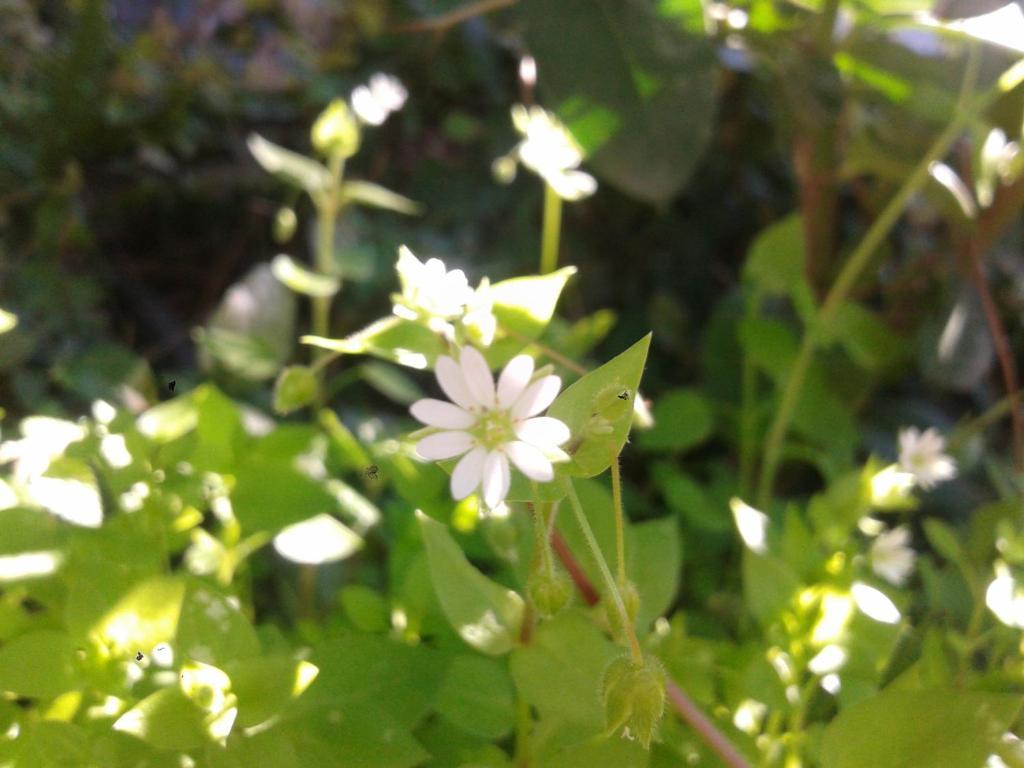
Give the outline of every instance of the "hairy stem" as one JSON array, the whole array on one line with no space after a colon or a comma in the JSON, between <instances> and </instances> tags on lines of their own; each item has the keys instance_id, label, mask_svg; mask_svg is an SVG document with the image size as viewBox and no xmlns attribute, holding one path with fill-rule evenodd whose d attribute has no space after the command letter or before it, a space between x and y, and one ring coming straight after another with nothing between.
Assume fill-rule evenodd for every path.
<instances>
[{"instance_id":1,"label":"hairy stem","mask_svg":"<svg viewBox=\"0 0 1024 768\"><path fill-rule=\"evenodd\" d=\"M785 437L797 403L818 342L821 329L829 327L853 286L869 264L876 251L897 222L910 198L919 190L928 179L930 166L946 154L972 114L968 108L977 78L979 60L976 47L971 47L958 104L952 121L936 140L875 221L848 259L827 295L811 326L805 332L796 359L790 372L765 443L764 457L757 495L757 505L763 508L769 503L773 492L775 477Z\"/></svg>"},{"instance_id":2,"label":"hairy stem","mask_svg":"<svg viewBox=\"0 0 1024 768\"><path fill-rule=\"evenodd\" d=\"M643 655L631 620L623 602L620 591L613 577L584 512L570 478L563 478L563 484L580 528L603 577L606 588L618 612L628 639L631 653L634 663L643 664Z\"/></svg>"},{"instance_id":3,"label":"hairy stem","mask_svg":"<svg viewBox=\"0 0 1024 768\"><path fill-rule=\"evenodd\" d=\"M611 472L615 521L618 587L624 588L626 583L625 542L625 531L624 514L622 502L621 483L619 457L616 453L614 444L610 444L611 464L610 462Z\"/></svg>"},{"instance_id":4,"label":"hairy stem","mask_svg":"<svg viewBox=\"0 0 1024 768\"><path fill-rule=\"evenodd\" d=\"M668 679L666 687L669 702L680 717L715 753L728 768L751 768L749 764L730 741L715 726L699 708L672 679Z\"/></svg>"},{"instance_id":5,"label":"hairy stem","mask_svg":"<svg viewBox=\"0 0 1024 768\"><path fill-rule=\"evenodd\" d=\"M552 272L557 268L561 223L562 201L550 184L545 183L544 210L540 270L541 275Z\"/></svg>"}]
</instances>

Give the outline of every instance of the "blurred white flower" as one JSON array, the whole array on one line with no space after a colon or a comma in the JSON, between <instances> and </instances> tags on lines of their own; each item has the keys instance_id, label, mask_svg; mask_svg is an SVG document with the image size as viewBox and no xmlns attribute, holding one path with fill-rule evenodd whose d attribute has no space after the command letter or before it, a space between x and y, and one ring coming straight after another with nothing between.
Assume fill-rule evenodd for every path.
<instances>
[{"instance_id":1,"label":"blurred white flower","mask_svg":"<svg viewBox=\"0 0 1024 768\"><path fill-rule=\"evenodd\" d=\"M583 159L583 150L567 128L552 114L537 106L515 105L512 109L512 120L517 131L524 137L509 154L498 158L493 165L494 174L503 182L510 182L515 176L517 160L544 179L562 199L573 201L588 197L596 191L597 183L594 177L577 169Z\"/></svg>"},{"instance_id":2,"label":"blurred white flower","mask_svg":"<svg viewBox=\"0 0 1024 768\"><path fill-rule=\"evenodd\" d=\"M422 458L438 461L463 456L453 470L450 483L451 492L456 501L465 498L479 488L484 504L493 510L505 499L511 483L510 460L526 477L543 483L554 479L553 461L564 461L569 457L557 447L570 440L570 430L559 419L537 416L553 402L561 387L560 377L546 374L533 382L534 360L526 354L515 357L503 369L496 384L485 359L475 348L466 346L461 350L459 362L448 356L440 356L435 367L439 384L451 402L426 398L413 403L410 409L413 416L422 423L441 430L419 440L415 448Z\"/></svg>"},{"instance_id":3,"label":"blurred white flower","mask_svg":"<svg viewBox=\"0 0 1024 768\"><path fill-rule=\"evenodd\" d=\"M912 508L915 502L912 492L916 479L913 473L901 471L897 465L893 464L886 467L872 476L870 482L871 505L877 509L894 510Z\"/></svg>"},{"instance_id":4,"label":"blurred white flower","mask_svg":"<svg viewBox=\"0 0 1024 768\"><path fill-rule=\"evenodd\" d=\"M895 586L902 586L913 569L916 558L916 552L909 546L910 538L910 531L907 526L901 525L879 535L872 544L869 555L872 568L876 574Z\"/></svg>"},{"instance_id":5,"label":"blurred white flower","mask_svg":"<svg viewBox=\"0 0 1024 768\"><path fill-rule=\"evenodd\" d=\"M921 488L928 490L938 483L951 479L956 476L956 465L953 459L944 453L945 440L933 427L922 432L915 427L901 429L899 436L899 463L902 470L913 475Z\"/></svg>"},{"instance_id":6,"label":"blurred white flower","mask_svg":"<svg viewBox=\"0 0 1024 768\"><path fill-rule=\"evenodd\" d=\"M493 312L493 301L490 290L489 280L484 278L477 289L473 293L465 308L465 313L462 319L462 323L470 338L475 342L484 347L489 347L493 341L497 327L497 320Z\"/></svg>"},{"instance_id":7,"label":"blurred white flower","mask_svg":"<svg viewBox=\"0 0 1024 768\"><path fill-rule=\"evenodd\" d=\"M1024 629L1024 588L1014 577L1005 563L998 561L996 565L996 577L988 586L986 592L986 605L1001 622L1007 626Z\"/></svg>"},{"instance_id":8,"label":"blurred white flower","mask_svg":"<svg viewBox=\"0 0 1024 768\"><path fill-rule=\"evenodd\" d=\"M359 85L351 92L351 106L359 120L369 125L380 126L390 114L401 109L408 96L408 92L397 78L381 73L375 73L366 85Z\"/></svg>"},{"instance_id":9,"label":"blurred white flower","mask_svg":"<svg viewBox=\"0 0 1024 768\"><path fill-rule=\"evenodd\" d=\"M423 317L450 320L463 314L465 306L473 299L473 292L463 271L458 269L449 271L441 260L432 258L423 263L405 246L401 246L396 267L403 292L392 297L394 302L393 314L406 319L416 319Z\"/></svg>"}]
</instances>

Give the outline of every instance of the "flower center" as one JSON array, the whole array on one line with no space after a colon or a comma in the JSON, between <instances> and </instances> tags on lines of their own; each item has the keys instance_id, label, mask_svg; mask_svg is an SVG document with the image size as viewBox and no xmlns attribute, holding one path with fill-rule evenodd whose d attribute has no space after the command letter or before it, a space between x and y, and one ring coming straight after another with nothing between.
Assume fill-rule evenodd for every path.
<instances>
[{"instance_id":1,"label":"flower center","mask_svg":"<svg viewBox=\"0 0 1024 768\"><path fill-rule=\"evenodd\" d=\"M471 431L479 442L481 446L491 450L515 439L511 415L509 410L487 410L482 413Z\"/></svg>"}]
</instances>

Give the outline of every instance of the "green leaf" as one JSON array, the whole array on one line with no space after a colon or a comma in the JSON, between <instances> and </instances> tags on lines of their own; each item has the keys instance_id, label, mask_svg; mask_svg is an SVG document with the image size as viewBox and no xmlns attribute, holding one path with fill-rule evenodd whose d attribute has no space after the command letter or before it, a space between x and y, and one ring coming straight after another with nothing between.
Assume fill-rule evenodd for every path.
<instances>
[{"instance_id":1,"label":"green leaf","mask_svg":"<svg viewBox=\"0 0 1024 768\"><path fill-rule=\"evenodd\" d=\"M745 548L742 554L742 576L745 600L751 612L764 627L771 624L781 611L790 603L800 586L799 579L787 563L781 559L771 554L759 554Z\"/></svg>"},{"instance_id":2,"label":"green leaf","mask_svg":"<svg viewBox=\"0 0 1024 768\"><path fill-rule=\"evenodd\" d=\"M394 317L386 317L343 339L332 339L308 335L301 337L302 343L346 354L369 354L416 369L432 367L438 355L447 353L447 347L442 338L420 323Z\"/></svg>"},{"instance_id":3,"label":"green leaf","mask_svg":"<svg viewBox=\"0 0 1024 768\"><path fill-rule=\"evenodd\" d=\"M970 562L966 555L958 535L953 527L938 518L928 518L923 521L924 531L932 547L945 559L962 567L966 567L970 572Z\"/></svg>"},{"instance_id":4,"label":"green leaf","mask_svg":"<svg viewBox=\"0 0 1024 768\"><path fill-rule=\"evenodd\" d=\"M260 531L274 533L286 526L335 509L336 503L330 494L318 483L292 467L290 463L277 456L250 455L244 458L235 473L235 486L230 495L235 515L247 533Z\"/></svg>"},{"instance_id":5,"label":"green leaf","mask_svg":"<svg viewBox=\"0 0 1024 768\"><path fill-rule=\"evenodd\" d=\"M130 734L158 749L177 750L188 750L198 748L209 740L204 720L207 714L177 686L160 689L144 699L122 715L112 726L115 731Z\"/></svg>"},{"instance_id":6,"label":"green leaf","mask_svg":"<svg viewBox=\"0 0 1024 768\"><path fill-rule=\"evenodd\" d=\"M758 234L750 248L742 273L743 279L752 284L763 294L789 296L797 284L805 281L805 259L803 243L802 221L799 214L792 214L767 227Z\"/></svg>"},{"instance_id":7,"label":"green leaf","mask_svg":"<svg viewBox=\"0 0 1024 768\"><path fill-rule=\"evenodd\" d=\"M822 741L822 765L826 768L909 768L913 766L942 766L946 768L978 768L996 748L1022 705L1018 695L947 689L935 690L887 690L840 713L826 729Z\"/></svg>"},{"instance_id":8,"label":"green leaf","mask_svg":"<svg viewBox=\"0 0 1024 768\"><path fill-rule=\"evenodd\" d=\"M444 526L421 513L417 513L428 557L432 582L445 615L462 639L481 652L491 655L500 655L510 651L518 637L523 618L524 602L518 594L492 581L471 565Z\"/></svg>"},{"instance_id":9,"label":"green leaf","mask_svg":"<svg viewBox=\"0 0 1024 768\"><path fill-rule=\"evenodd\" d=\"M256 656L260 651L259 641L254 629L231 597L195 579L189 585L178 622L177 634L173 646L179 658L190 658L207 663L223 666L231 661Z\"/></svg>"},{"instance_id":10,"label":"green leaf","mask_svg":"<svg viewBox=\"0 0 1024 768\"><path fill-rule=\"evenodd\" d=\"M398 368L374 361L362 364L359 368L360 376L371 386L379 392L395 402L404 405L409 405L424 396L422 390L411 378Z\"/></svg>"},{"instance_id":11,"label":"green leaf","mask_svg":"<svg viewBox=\"0 0 1024 768\"><path fill-rule=\"evenodd\" d=\"M490 740L500 739L512 730L515 717L515 694L510 676L504 665L493 660L477 656L462 655L453 659L438 694L435 706L437 711L453 723L469 733Z\"/></svg>"},{"instance_id":12,"label":"green leaf","mask_svg":"<svg viewBox=\"0 0 1024 768\"><path fill-rule=\"evenodd\" d=\"M321 670L318 676L302 700L337 709L346 717L360 712L392 721L400 728L414 728L430 711L445 668L439 653L431 648L403 644L382 635L351 634L327 641L316 648L309 660Z\"/></svg>"},{"instance_id":13,"label":"green leaf","mask_svg":"<svg viewBox=\"0 0 1024 768\"><path fill-rule=\"evenodd\" d=\"M640 607L636 620L636 625L645 631L653 620L665 613L671 605L677 593L682 565L682 545L677 523L672 517L630 525L626 536L627 548L627 570L641 597Z\"/></svg>"},{"instance_id":14,"label":"green leaf","mask_svg":"<svg viewBox=\"0 0 1024 768\"><path fill-rule=\"evenodd\" d=\"M335 277L314 272L300 264L286 254L278 254L271 262L271 271L279 281L297 293L308 296L326 298L335 295L340 287L340 280Z\"/></svg>"},{"instance_id":15,"label":"green leaf","mask_svg":"<svg viewBox=\"0 0 1024 768\"><path fill-rule=\"evenodd\" d=\"M633 400L640 382L651 338L649 334L628 349L600 367L582 377L561 393L548 410L548 415L561 420L570 428L572 439L566 449L572 456L572 461L559 465L560 471L576 476L591 477L601 473L610 466L611 459L619 454L628 437L633 415Z\"/></svg>"},{"instance_id":16,"label":"green leaf","mask_svg":"<svg viewBox=\"0 0 1024 768\"><path fill-rule=\"evenodd\" d=\"M390 625L389 613L386 599L382 595L366 586L356 584L347 586L341 590L339 599L347 617L357 629L363 632L374 633L386 632Z\"/></svg>"},{"instance_id":17,"label":"green leaf","mask_svg":"<svg viewBox=\"0 0 1024 768\"><path fill-rule=\"evenodd\" d=\"M264 170L286 183L304 190L312 196L329 188L332 183L330 171L317 161L282 147L254 133L250 135L247 141L250 152Z\"/></svg>"},{"instance_id":18,"label":"green leaf","mask_svg":"<svg viewBox=\"0 0 1024 768\"><path fill-rule=\"evenodd\" d=\"M296 751L301 757L301 768L409 768L423 765L430 756L405 728L400 726L383 712L378 709L339 711L336 707L307 715L288 725Z\"/></svg>"},{"instance_id":19,"label":"green leaf","mask_svg":"<svg viewBox=\"0 0 1024 768\"><path fill-rule=\"evenodd\" d=\"M523 4L528 47L539 63L541 95L552 105L590 155L589 164L603 177L627 193L648 202L662 203L684 188L711 135L714 115L717 65L714 47L703 33L690 35L680 26L658 15L650 3L633 0L565 0L557 3L529 0Z\"/></svg>"},{"instance_id":20,"label":"green leaf","mask_svg":"<svg viewBox=\"0 0 1024 768\"><path fill-rule=\"evenodd\" d=\"M315 401L318 393L318 384L316 376L309 367L296 365L284 368L279 374L275 383L274 391L273 410L280 415L286 415L306 406Z\"/></svg>"},{"instance_id":21,"label":"green leaf","mask_svg":"<svg viewBox=\"0 0 1024 768\"><path fill-rule=\"evenodd\" d=\"M198 409L194 398L195 390L149 408L137 417L136 426L142 434L157 443L165 443L170 442L186 434L194 429L198 421Z\"/></svg>"},{"instance_id":22,"label":"green leaf","mask_svg":"<svg viewBox=\"0 0 1024 768\"><path fill-rule=\"evenodd\" d=\"M570 609L539 625L530 644L513 650L510 662L512 676L520 693L539 712L541 723L571 722L587 726L596 733L604 728L604 709L599 696L601 679L608 664L622 653L594 624L583 611Z\"/></svg>"},{"instance_id":23,"label":"green leaf","mask_svg":"<svg viewBox=\"0 0 1024 768\"><path fill-rule=\"evenodd\" d=\"M423 205L374 183L356 180L343 183L341 193L343 200L361 205L389 210L408 215L417 215L423 212Z\"/></svg>"},{"instance_id":24,"label":"green leaf","mask_svg":"<svg viewBox=\"0 0 1024 768\"><path fill-rule=\"evenodd\" d=\"M157 576L138 584L122 597L97 625L96 633L115 652L131 656L138 650L148 651L158 644L171 642L175 638L186 589L183 579L169 576Z\"/></svg>"},{"instance_id":25,"label":"green leaf","mask_svg":"<svg viewBox=\"0 0 1024 768\"><path fill-rule=\"evenodd\" d=\"M912 349L907 340L896 333L884 323L878 315L857 304L850 302L845 302L840 305L827 330L829 338L833 339L841 345L853 361L868 371L884 371L906 360L910 354Z\"/></svg>"},{"instance_id":26,"label":"green leaf","mask_svg":"<svg viewBox=\"0 0 1024 768\"><path fill-rule=\"evenodd\" d=\"M664 394L655 401L653 411L655 425L650 429L639 433L637 440L639 447L646 450L661 451L685 451L703 442L712 434L714 427L713 413L709 402L699 390L689 389L676 389Z\"/></svg>"},{"instance_id":27,"label":"green leaf","mask_svg":"<svg viewBox=\"0 0 1024 768\"><path fill-rule=\"evenodd\" d=\"M577 272L576 268L569 266L548 274L513 278L496 283L490 287L490 294L494 304L493 310L500 326L533 339L538 338L550 322L561 293L570 277Z\"/></svg>"},{"instance_id":28,"label":"green leaf","mask_svg":"<svg viewBox=\"0 0 1024 768\"><path fill-rule=\"evenodd\" d=\"M21 635L6 642L0 649L0 690L19 696L47 699L55 697L78 686L78 677L74 666L75 644L66 633L53 630L41 630Z\"/></svg>"},{"instance_id":29,"label":"green leaf","mask_svg":"<svg viewBox=\"0 0 1024 768\"><path fill-rule=\"evenodd\" d=\"M309 662L297 660L286 656L262 657L232 662L225 665L225 671L231 679L231 690L238 698L238 709L237 722L239 726L248 727L265 722L285 708L292 700L300 696L315 679L318 673L317 667Z\"/></svg>"}]
</instances>

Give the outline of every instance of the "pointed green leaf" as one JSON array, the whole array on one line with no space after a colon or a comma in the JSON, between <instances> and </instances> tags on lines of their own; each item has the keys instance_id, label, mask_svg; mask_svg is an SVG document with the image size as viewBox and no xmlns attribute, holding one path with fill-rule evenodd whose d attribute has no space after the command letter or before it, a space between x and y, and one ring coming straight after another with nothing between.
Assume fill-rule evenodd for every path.
<instances>
[{"instance_id":1,"label":"pointed green leaf","mask_svg":"<svg viewBox=\"0 0 1024 768\"><path fill-rule=\"evenodd\" d=\"M194 749L203 745L209 739L205 722L206 712L182 692L180 687L174 686L161 689L141 701L121 716L113 725L113 730L132 735L159 749L184 750Z\"/></svg>"},{"instance_id":2,"label":"pointed green leaf","mask_svg":"<svg viewBox=\"0 0 1024 768\"><path fill-rule=\"evenodd\" d=\"M284 182L303 189L313 196L328 188L332 182L329 170L317 161L282 147L254 133L249 136L247 143L251 153L262 168Z\"/></svg>"},{"instance_id":3,"label":"pointed green leaf","mask_svg":"<svg viewBox=\"0 0 1024 768\"><path fill-rule=\"evenodd\" d=\"M513 278L496 283L490 287L490 294L494 304L493 310L501 327L512 330L531 339L538 337L550 322L561 293L570 277L576 273L576 268L569 266L548 274Z\"/></svg>"},{"instance_id":4,"label":"pointed green leaf","mask_svg":"<svg viewBox=\"0 0 1024 768\"><path fill-rule=\"evenodd\" d=\"M302 343L346 354L368 354L403 365L418 369L432 367L437 356L446 352L447 348L443 338L420 323L394 317L386 317L343 339L333 339L308 335L300 338Z\"/></svg>"},{"instance_id":5,"label":"pointed green leaf","mask_svg":"<svg viewBox=\"0 0 1024 768\"><path fill-rule=\"evenodd\" d=\"M599 474L609 467L612 457L618 455L626 441L632 424L634 397L640 382L651 338L650 334L610 361L576 381L557 398L548 411L548 415L561 420L570 427L572 438L566 449L572 457L570 463L559 465L560 470L571 475L589 477Z\"/></svg>"},{"instance_id":6,"label":"pointed green leaf","mask_svg":"<svg viewBox=\"0 0 1024 768\"><path fill-rule=\"evenodd\" d=\"M390 210L409 215L417 215L423 212L423 205L374 183L363 181L348 181L343 184L341 193L344 200L362 205Z\"/></svg>"},{"instance_id":7,"label":"pointed green leaf","mask_svg":"<svg viewBox=\"0 0 1024 768\"><path fill-rule=\"evenodd\" d=\"M185 583L181 579L167 576L158 576L139 583L117 602L96 627L96 632L114 651L128 655L140 650L148 650L161 643L168 643L175 639L185 591Z\"/></svg>"},{"instance_id":8,"label":"pointed green leaf","mask_svg":"<svg viewBox=\"0 0 1024 768\"><path fill-rule=\"evenodd\" d=\"M303 266L286 254L278 254L271 262L271 270L274 276L282 283L296 292L307 296L323 298L333 296L340 289L340 281L335 277L316 273Z\"/></svg>"},{"instance_id":9,"label":"pointed green leaf","mask_svg":"<svg viewBox=\"0 0 1024 768\"><path fill-rule=\"evenodd\" d=\"M518 637L523 617L524 602L518 594L492 581L469 563L462 551L444 526L418 511L417 515L426 547L432 582L446 617L461 637L469 644L481 652L492 655L504 654L510 651Z\"/></svg>"}]
</instances>

